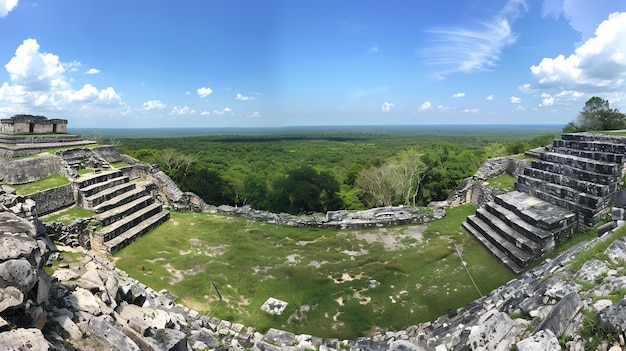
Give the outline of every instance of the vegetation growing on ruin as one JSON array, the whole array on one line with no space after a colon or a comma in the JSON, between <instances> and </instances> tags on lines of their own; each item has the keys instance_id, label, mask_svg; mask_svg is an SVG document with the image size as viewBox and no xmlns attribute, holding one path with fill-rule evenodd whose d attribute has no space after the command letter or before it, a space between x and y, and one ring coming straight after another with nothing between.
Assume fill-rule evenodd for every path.
<instances>
[{"instance_id":1,"label":"vegetation growing on ruin","mask_svg":"<svg viewBox=\"0 0 626 351\"><path fill-rule=\"evenodd\" d=\"M432 201L444 200L461 180L473 174L485 158L519 153L534 147L550 144L558 130L552 135L546 134L547 128L495 128L443 128L371 130L362 132L348 131L306 131L299 133L272 135L227 135L187 137L118 139L118 149L147 163L157 163L177 184L184 191L192 191L211 204L250 205L255 208L279 212L299 213L341 209L362 209L382 205L425 205ZM386 187L380 190L367 184L382 184ZM378 182L376 176L385 176L386 182Z\"/></svg>"},{"instance_id":2,"label":"vegetation growing on ruin","mask_svg":"<svg viewBox=\"0 0 626 351\"><path fill-rule=\"evenodd\" d=\"M73 222L78 219L86 219L91 218L95 215L95 211L88 210L78 206L72 206L64 210L51 214L41 218L42 221L47 222L60 222L67 225Z\"/></svg>"},{"instance_id":3,"label":"vegetation growing on ruin","mask_svg":"<svg viewBox=\"0 0 626 351\"><path fill-rule=\"evenodd\" d=\"M10 185L10 187L15 188L17 195L27 195L53 188L65 185L71 182L65 177L57 173L54 174L50 175L41 180L34 182L24 184L20 184Z\"/></svg>"},{"instance_id":4,"label":"vegetation growing on ruin","mask_svg":"<svg viewBox=\"0 0 626 351\"><path fill-rule=\"evenodd\" d=\"M487 184L492 188L503 191L508 192L514 191L515 188L516 178L506 173L498 177L487 180Z\"/></svg>"},{"instance_id":5,"label":"vegetation growing on ruin","mask_svg":"<svg viewBox=\"0 0 626 351\"><path fill-rule=\"evenodd\" d=\"M485 293L511 279L514 275L497 261L484 247L461 228L462 221L476 210L470 204L449 210L445 218L428 224L363 230L332 230L308 229L261 223L240 218L212 214L173 212L170 220L118 253L116 266L155 290L166 289L179 296L179 301L192 308L219 318L253 326L263 332L272 327L312 335L353 339L377 328L396 330L434 319L468 303L480 296L463 267L454 245L458 246L480 292ZM259 308L270 296L290 303L283 315L271 316ZM224 297L221 301L212 283L213 281ZM298 311L302 312L300 318L291 317Z\"/></svg>"}]
</instances>

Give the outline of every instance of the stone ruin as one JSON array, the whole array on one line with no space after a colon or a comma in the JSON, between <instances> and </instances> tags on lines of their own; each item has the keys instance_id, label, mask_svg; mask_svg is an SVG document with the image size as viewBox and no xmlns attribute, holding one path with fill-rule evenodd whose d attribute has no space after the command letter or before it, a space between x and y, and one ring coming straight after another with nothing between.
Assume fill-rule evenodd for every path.
<instances>
[{"instance_id":1,"label":"stone ruin","mask_svg":"<svg viewBox=\"0 0 626 351\"><path fill-rule=\"evenodd\" d=\"M49 119L43 116L23 115L16 115L8 119L4 119L0 120L1 129L0 138L0 156L4 157L13 158L27 156L43 152L52 148L89 145L97 143L94 141L84 140L81 136L75 135L67 134L67 127L68 121L64 119Z\"/></svg>"},{"instance_id":2,"label":"stone ruin","mask_svg":"<svg viewBox=\"0 0 626 351\"><path fill-rule=\"evenodd\" d=\"M518 177L514 192L494 196L492 201L486 203L478 209L475 216L470 216L463 226L488 248L491 252L516 273L520 273L531 263L554 247L566 241L578 232L592 227L609 211L612 197L621 184L623 173L623 159L626 152L626 138L583 133L564 134L550 146L531 150L525 155L533 159Z\"/></svg>"}]
</instances>

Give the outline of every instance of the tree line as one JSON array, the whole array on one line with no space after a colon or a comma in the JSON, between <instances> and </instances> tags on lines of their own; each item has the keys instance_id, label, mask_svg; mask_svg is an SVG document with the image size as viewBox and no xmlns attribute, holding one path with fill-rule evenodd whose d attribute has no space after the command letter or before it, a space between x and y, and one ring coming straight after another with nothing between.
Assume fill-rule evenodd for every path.
<instances>
[{"instance_id":1,"label":"tree line","mask_svg":"<svg viewBox=\"0 0 626 351\"><path fill-rule=\"evenodd\" d=\"M433 132L429 134L357 133L320 133L274 136L217 136L166 138L140 138L118 139L118 149L146 163L156 163L184 191L192 191L211 204L249 205L255 208L274 212L301 213L322 212L341 209L363 209L377 206L404 205L424 206L433 201L444 200L463 179L475 173L478 167L486 158L522 152L530 148L551 144L555 134L539 134L535 130L524 134L517 131L488 131L477 133L462 130L453 132Z\"/></svg>"}]
</instances>

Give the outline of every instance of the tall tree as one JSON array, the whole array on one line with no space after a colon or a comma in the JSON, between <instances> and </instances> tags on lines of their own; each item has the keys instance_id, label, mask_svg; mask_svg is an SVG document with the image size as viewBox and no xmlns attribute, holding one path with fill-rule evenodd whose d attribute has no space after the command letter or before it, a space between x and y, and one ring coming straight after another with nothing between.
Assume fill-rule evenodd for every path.
<instances>
[{"instance_id":1,"label":"tall tree","mask_svg":"<svg viewBox=\"0 0 626 351\"><path fill-rule=\"evenodd\" d=\"M608 101L595 96L594 96L586 102L584 107L575 120L567 124L563 131L564 132L577 132L597 130L607 130L626 129L626 115L617 109L611 109Z\"/></svg>"}]
</instances>

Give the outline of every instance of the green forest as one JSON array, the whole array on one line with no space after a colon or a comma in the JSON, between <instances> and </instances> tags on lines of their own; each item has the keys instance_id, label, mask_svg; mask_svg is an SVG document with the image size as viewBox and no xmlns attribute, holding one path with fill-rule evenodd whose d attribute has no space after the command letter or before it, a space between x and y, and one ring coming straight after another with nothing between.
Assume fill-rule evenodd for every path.
<instances>
[{"instance_id":1,"label":"green forest","mask_svg":"<svg viewBox=\"0 0 626 351\"><path fill-rule=\"evenodd\" d=\"M557 127L505 127L483 128L458 126L454 128L396 129L385 129L378 131L307 131L265 135L220 135L160 138L123 138L110 140L122 152L130 155L145 163L156 164L175 181L181 190L195 192L211 205L249 205L256 209L297 214L343 209L356 210L378 206L403 205L425 206L432 201L444 200L461 180L474 174L482 162L487 158L521 153L529 149L550 144L560 131Z\"/></svg>"}]
</instances>

